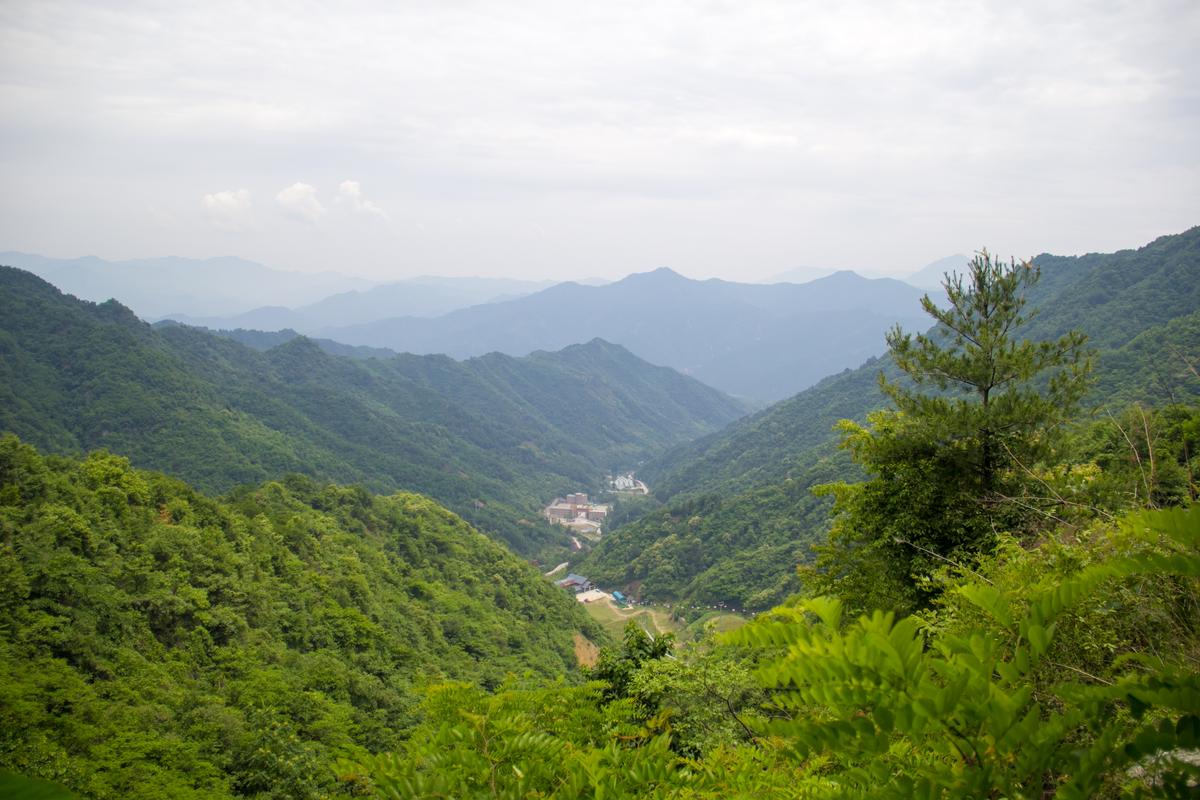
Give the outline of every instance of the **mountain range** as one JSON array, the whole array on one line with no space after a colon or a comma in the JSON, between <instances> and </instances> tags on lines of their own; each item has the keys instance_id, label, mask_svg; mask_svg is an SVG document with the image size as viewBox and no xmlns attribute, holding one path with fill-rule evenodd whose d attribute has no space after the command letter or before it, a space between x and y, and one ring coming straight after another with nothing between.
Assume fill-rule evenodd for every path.
<instances>
[{"instance_id":1,"label":"mountain range","mask_svg":"<svg viewBox=\"0 0 1200 800\"><path fill-rule=\"evenodd\" d=\"M982 554L970 576L937 572L921 580L954 582L923 614L896 620L890 594L877 614L838 626L862 585L886 584L895 552L865 562L864 580L833 585L831 598L797 598L732 635L739 648L673 647L663 630L685 619L679 635L724 630L802 590L796 569L829 526L828 504L811 487L858 477L831 425L885 406L877 375L901 376L885 355L838 373L750 417L732 397L602 339L519 357L494 352L458 360L308 338L295 331L207 330L173 322L146 323L120 302L77 300L27 271L0 267L0 432L0 448L0 792L71 796L21 774L56 780L87 797L264 797L540 795L638 797L661 790L687 796L778 796L805 782L819 790L847 774L837 762L849 746L862 764L898 743L944 775L949 752L983 752L1026 719L1039 731L1034 684L1071 687L1051 702L1074 715L1082 673L1095 693L1089 708L1048 740L1062 761L1035 763L1025 784L1040 793L1047 774L1070 775L1085 726L1102 744L1094 752L1124 752L1167 730L1163 754L1189 745L1190 727L1153 709L1128 745L1110 736L1114 685L1153 693L1193 674L1195 645L1194 512L1172 509L1113 519L1132 507L1195 503L1200 422L1200 227L1135 250L1075 257L1038 256L1042 279L1028 297L1035 316L1016 335L1049 340L1072 328L1089 334L1098 366L1088 404L1135 429L1076 416L1068 443L1072 459L1045 472L1035 464L1026 489L1063 488L1052 524L1006 529L996 554ZM552 495L600 486L603 472L634 467L655 495L618 500L598 546L582 558L536 512ZM671 613L581 603L548 580L563 566L642 599L673 602ZM901 486L899 509L875 515L907 535L910 497L957 478L873 482L888 502ZM698 295L679 342L725 324L729 294ZM946 701L981 732L970 750L921 721ZM897 647L919 677L951 671L976 694L955 706L942 682L896 681ZM948 794L961 796L962 775L1000 774L1019 758L989 750L981 771L955 766ZM829 306L847 288L869 294L881 285L844 273L816 282ZM832 730L845 733L817 773L785 752L808 752ZM821 296L801 298L783 286L767 287L819 319ZM989 728L996 693L1013 692L1015 711ZM686 295L694 284L660 272L621 283L660 281ZM1057 640L1042 610L1052 603L1069 614ZM778 717L779 686L802 698L789 718ZM886 764L849 792L861 797L889 776ZM830 676L854 684L830 713ZM1063 599L1096 587L1097 576L1117 577L1068 610ZM1026 640L1049 657L1014 667ZM1110 769L1115 785L1130 785L1129 759ZM1149 675L1114 673L1124 663L1162 667ZM769 318L773 306L756 295L742 303ZM829 334L803 340L808 349L832 348ZM631 621L619 643L604 628ZM899 773L895 796L918 784ZM548 572L529 561L571 562ZM863 686L876 713L863 717ZM952 664L945 653L982 655ZM1132 546L1133 558L1103 560ZM801 643L782 658L779 642Z\"/></svg>"},{"instance_id":2,"label":"mountain range","mask_svg":"<svg viewBox=\"0 0 1200 800\"><path fill-rule=\"evenodd\" d=\"M261 343L269 332L294 331L318 339L329 352L353 355L389 350L466 358L496 351L518 356L597 338L621 344L649 362L671 367L755 405L764 406L877 353L880 334L894 324L914 323L920 290L894 279L866 279L854 273L802 270L805 283L743 284L719 280L694 281L665 268L607 284L594 280L566 284L498 278L425 276L377 285L328 273L314 274L283 272L237 258L198 260L167 258L112 262L90 257L68 261L7 252L0 261L32 271L66 292L97 303L115 297L144 319L173 321L216 330L261 332L243 335Z\"/></svg>"},{"instance_id":3,"label":"mountain range","mask_svg":"<svg viewBox=\"0 0 1200 800\"><path fill-rule=\"evenodd\" d=\"M879 353L882 333L895 324L911 325L918 322L920 290L893 279L867 279L845 271L805 284L744 284L718 280L692 280L664 267L599 287L565 283L518 299L475 306L430 319L400 317L317 331L318 335L340 342L417 353L443 353L460 359L495 351L516 355L554 349L598 337L622 345L648 362L672 367L724 392L762 404L783 398L832 373Z\"/></svg>"},{"instance_id":4,"label":"mountain range","mask_svg":"<svg viewBox=\"0 0 1200 800\"><path fill-rule=\"evenodd\" d=\"M398 316L433 317L475 305L501 301L527 295L554 285L554 281L525 281L501 278L424 276L380 285L366 289L344 292L324 298L317 302L293 308L280 305L264 306L235 315L199 317L176 313L166 315L170 319L192 325L222 329L252 329L271 331L286 328L313 335L327 329Z\"/></svg>"},{"instance_id":5,"label":"mountain range","mask_svg":"<svg viewBox=\"0 0 1200 800\"><path fill-rule=\"evenodd\" d=\"M385 359L353 359L330 355L302 336L260 353L233 340L181 325L153 328L116 301L95 304L68 296L28 272L3 267L0 280L0 428L51 452L75 453L102 447L130 457L135 465L167 471L211 492L268 480L289 472L362 485L381 493L404 489L429 494L524 554L567 542L563 530L541 522L536 512L558 493L596 487L605 471L633 466L664 448L715 431L745 412L740 403L671 369L649 365L618 346L601 341L516 358L495 354L459 363L445 356L406 355Z\"/></svg>"}]
</instances>

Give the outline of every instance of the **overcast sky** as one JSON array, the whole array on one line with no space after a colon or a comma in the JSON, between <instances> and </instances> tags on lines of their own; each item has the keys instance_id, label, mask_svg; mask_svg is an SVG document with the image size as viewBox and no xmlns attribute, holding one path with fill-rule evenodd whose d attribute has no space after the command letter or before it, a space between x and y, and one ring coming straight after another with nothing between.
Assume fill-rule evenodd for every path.
<instances>
[{"instance_id":1,"label":"overcast sky","mask_svg":"<svg viewBox=\"0 0 1200 800\"><path fill-rule=\"evenodd\" d=\"M1129 248L1200 223L1200 2L1177 2L707 2L429 2L329 3L29 2L0 2L0 246L59 257L245 256L279 268L335 270L379 279L428 273L542 278L613 277L666 265L690 276L752 280L804 265L903 274L948 254L986 247L1004 255L1065 254Z\"/></svg>"}]
</instances>

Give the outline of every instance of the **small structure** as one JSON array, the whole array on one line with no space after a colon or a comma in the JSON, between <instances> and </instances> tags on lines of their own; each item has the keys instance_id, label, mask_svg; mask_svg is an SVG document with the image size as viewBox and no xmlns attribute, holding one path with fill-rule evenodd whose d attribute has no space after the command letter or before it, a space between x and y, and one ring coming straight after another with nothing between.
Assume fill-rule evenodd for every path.
<instances>
[{"instance_id":1,"label":"small structure","mask_svg":"<svg viewBox=\"0 0 1200 800\"><path fill-rule=\"evenodd\" d=\"M609 486L612 491L618 494L646 495L650 494L648 488L644 482L636 478L632 472L609 478Z\"/></svg>"},{"instance_id":2,"label":"small structure","mask_svg":"<svg viewBox=\"0 0 1200 800\"><path fill-rule=\"evenodd\" d=\"M576 598L580 603L589 603L607 598L609 595L601 590L595 589L589 590L577 593Z\"/></svg>"},{"instance_id":3,"label":"small structure","mask_svg":"<svg viewBox=\"0 0 1200 800\"><path fill-rule=\"evenodd\" d=\"M611 594L614 601L623 607L627 605L628 601L626 597L622 592L614 590Z\"/></svg>"},{"instance_id":4,"label":"small structure","mask_svg":"<svg viewBox=\"0 0 1200 800\"><path fill-rule=\"evenodd\" d=\"M567 577L556 582L557 585L563 588L577 593L594 588L592 582L585 577L570 572Z\"/></svg>"}]
</instances>

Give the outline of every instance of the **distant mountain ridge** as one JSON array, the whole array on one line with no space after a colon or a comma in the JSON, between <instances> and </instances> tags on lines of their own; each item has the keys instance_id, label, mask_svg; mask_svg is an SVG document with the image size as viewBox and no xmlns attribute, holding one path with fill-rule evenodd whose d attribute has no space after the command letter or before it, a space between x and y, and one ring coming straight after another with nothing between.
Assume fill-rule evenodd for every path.
<instances>
[{"instance_id":1,"label":"distant mountain ridge","mask_svg":"<svg viewBox=\"0 0 1200 800\"><path fill-rule=\"evenodd\" d=\"M167 318L184 323L218 329L253 329L269 331L291 328L307 335L318 335L326 329L400 316L433 317L471 306L517 298L554 286L555 281L526 281L502 278L422 276L328 296L314 303L292 308L279 305L264 306L230 316L198 317L181 314L166 314Z\"/></svg>"},{"instance_id":2,"label":"distant mountain ridge","mask_svg":"<svg viewBox=\"0 0 1200 800\"><path fill-rule=\"evenodd\" d=\"M839 271L831 268L801 266L775 274L763 282L768 284L779 283L806 283L826 277Z\"/></svg>"},{"instance_id":3,"label":"distant mountain ridge","mask_svg":"<svg viewBox=\"0 0 1200 800\"><path fill-rule=\"evenodd\" d=\"M700 602L728 602L766 607L795 589L793 568L824 533L826 500L815 499L809 491L812 485L858 474L844 452L837 450L834 424L843 417L862 421L869 411L888 405L876 382L880 371L899 377L888 359L880 358L829 377L810 388L707 437L680 446L643 466L640 472L667 506L608 535L585 563L590 577L616 583L637 583L645 595L665 599L685 598ZM1114 404L1200 398L1200 393L1200 252L1200 226L1177 235L1162 237L1136 250L1071 257L1040 255L1033 261L1042 268L1042 279L1029 296L1029 306L1037 314L1021 335L1034 339L1052 339L1073 328L1084 331L1097 352L1096 380L1087 402Z\"/></svg>"},{"instance_id":4,"label":"distant mountain ridge","mask_svg":"<svg viewBox=\"0 0 1200 800\"><path fill-rule=\"evenodd\" d=\"M232 314L253 306L267 304L292 305L310 303L334 293L369 287L373 282L328 272L306 273L277 270L249 260L230 256L205 259L170 257L110 261L91 256L72 259L58 259L17 252L2 252L0 263L30 271L68 293L95 303L118 297L139 316L152 319L175 313L195 315Z\"/></svg>"},{"instance_id":5,"label":"distant mountain ridge","mask_svg":"<svg viewBox=\"0 0 1200 800\"><path fill-rule=\"evenodd\" d=\"M945 275L955 272L964 274L966 265L972 257L960 254L956 254L936 260L914 273L902 279L906 282L920 288L932 290L940 288Z\"/></svg>"},{"instance_id":6,"label":"distant mountain ridge","mask_svg":"<svg viewBox=\"0 0 1200 800\"><path fill-rule=\"evenodd\" d=\"M784 397L828 375L878 353L883 332L896 323L911 325L918 321L921 291L894 279L866 279L845 270L806 284L741 284L714 279L697 282L664 268L598 287L564 283L516 300L471 307L432 319L404 317L318 331L320 336L341 342L418 353L443 353L459 359L494 351L515 355L554 349L598 337L619 344L652 363L669 366L728 393L762 403Z\"/></svg>"},{"instance_id":7,"label":"distant mountain ridge","mask_svg":"<svg viewBox=\"0 0 1200 800\"><path fill-rule=\"evenodd\" d=\"M290 471L364 486L383 493L401 488L430 495L525 554L567 540L563 532L540 521L536 513L554 494L597 486L604 471L637 464L665 447L715 431L745 412L740 403L670 369L649 365L618 346L600 341L518 359L497 354L460 363L437 355L355 360L329 355L308 338L295 337L263 353L200 330L179 325L152 328L114 300L97 305L70 297L28 272L0 267L0 427L50 451L71 453L103 447L131 458L135 464L170 472L210 492L273 479Z\"/></svg>"}]
</instances>

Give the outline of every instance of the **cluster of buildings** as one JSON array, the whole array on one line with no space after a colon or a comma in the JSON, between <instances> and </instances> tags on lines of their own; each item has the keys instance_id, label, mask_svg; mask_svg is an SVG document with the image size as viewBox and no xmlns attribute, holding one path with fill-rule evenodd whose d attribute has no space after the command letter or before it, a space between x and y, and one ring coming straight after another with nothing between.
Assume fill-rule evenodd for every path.
<instances>
[{"instance_id":1,"label":"cluster of buildings","mask_svg":"<svg viewBox=\"0 0 1200 800\"><path fill-rule=\"evenodd\" d=\"M547 520L571 528L574 532L588 536L599 536L604 522L611 509L609 505L591 503L586 493L574 493L562 498L558 498L544 509L543 513Z\"/></svg>"}]
</instances>

